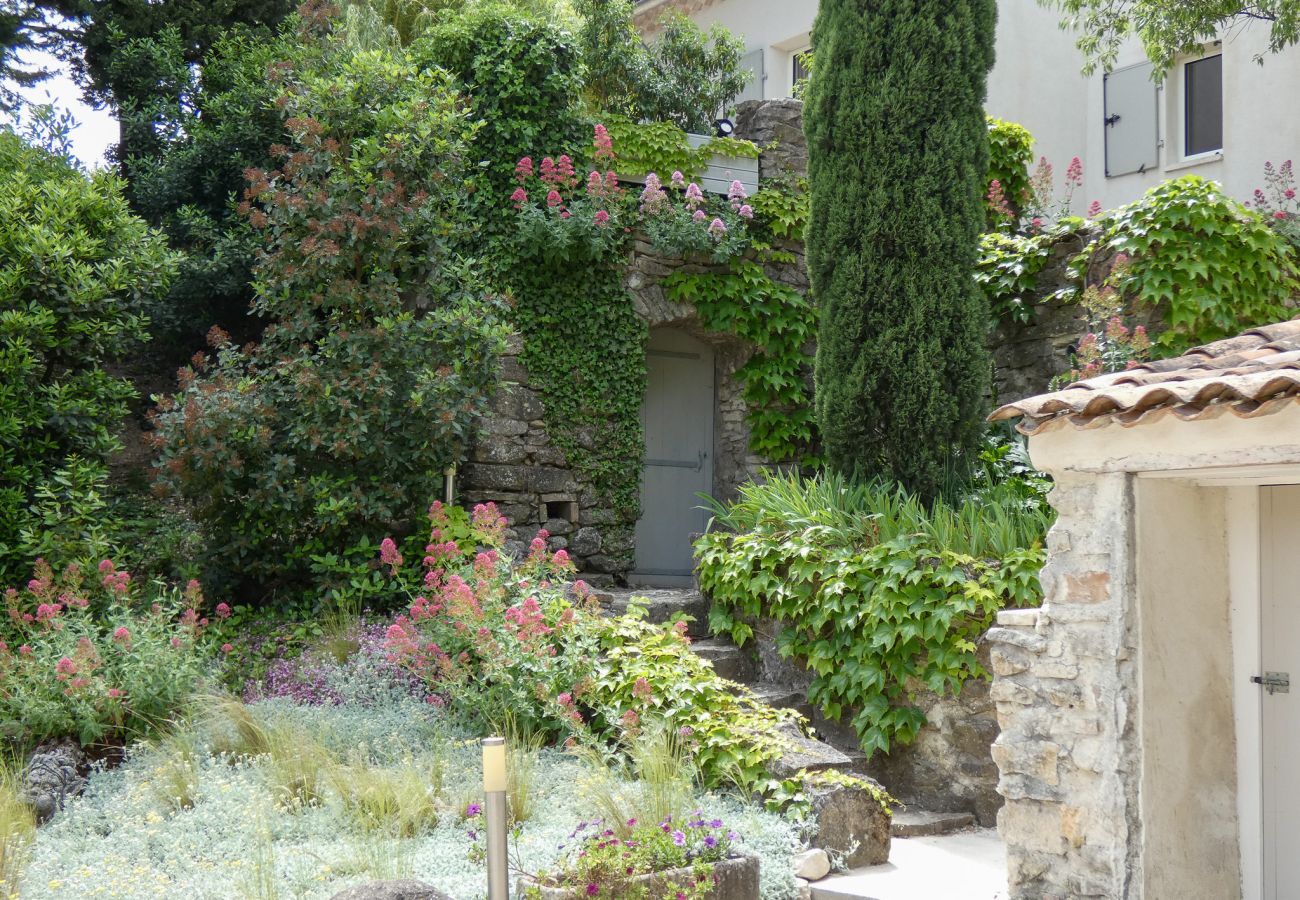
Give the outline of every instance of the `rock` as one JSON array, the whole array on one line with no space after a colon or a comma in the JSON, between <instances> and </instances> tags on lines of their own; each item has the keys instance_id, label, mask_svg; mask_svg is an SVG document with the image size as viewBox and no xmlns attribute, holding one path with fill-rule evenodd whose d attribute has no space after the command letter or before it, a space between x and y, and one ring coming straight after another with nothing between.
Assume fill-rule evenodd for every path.
<instances>
[{"instance_id":1,"label":"rock","mask_svg":"<svg viewBox=\"0 0 1300 900\"><path fill-rule=\"evenodd\" d=\"M40 824L46 822L62 809L67 799L80 793L86 782L80 773L86 769L86 758L78 745L69 738L40 745L28 760L21 777L21 798L32 807Z\"/></svg>"},{"instance_id":2,"label":"rock","mask_svg":"<svg viewBox=\"0 0 1300 900\"><path fill-rule=\"evenodd\" d=\"M829 874L831 867L829 856L822 848L811 848L795 855L791 860L796 877L808 881L817 881Z\"/></svg>"},{"instance_id":3,"label":"rock","mask_svg":"<svg viewBox=\"0 0 1300 900\"><path fill-rule=\"evenodd\" d=\"M587 525L578 529L571 540L570 549L574 554L585 557L599 553L602 547L602 541L600 531Z\"/></svg>"},{"instance_id":4,"label":"rock","mask_svg":"<svg viewBox=\"0 0 1300 900\"><path fill-rule=\"evenodd\" d=\"M805 781L804 791L810 800L810 820L814 831L809 844L842 858L847 868L884 864L889 859L891 818L881 801L867 788L842 784Z\"/></svg>"},{"instance_id":5,"label":"rock","mask_svg":"<svg viewBox=\"0 0 1300 900\"><path fill-rule=\"evenodd\" d=\"M847 770L852 767L852 759L831 745L802 735L794 726L780 728L780 735L786 748L782 756L767 763L768 773L778 779L793 778L802 771Z\"/></svg>"},{"instance_id":6,"label":"rock","mask_svg":"<svg viewBox=\"0 0 1300 900\"><path fill-rule=\"evenodd\" d=\"M796 891L795 896L796 900L812 900L811 888L808 882L804 879L797 877L794 879Z\"/></svg>"},{"instance_id":7,"label":"rock","mask_svg":"<svg viewBox=\"0 0 1300 900\"><path fill-rule=\"evenodd\" d=\"M446 894L421 881L410 879L369 882L349 888L334 895L330 900L452 900Z\"/></svg>"}]
</instances>

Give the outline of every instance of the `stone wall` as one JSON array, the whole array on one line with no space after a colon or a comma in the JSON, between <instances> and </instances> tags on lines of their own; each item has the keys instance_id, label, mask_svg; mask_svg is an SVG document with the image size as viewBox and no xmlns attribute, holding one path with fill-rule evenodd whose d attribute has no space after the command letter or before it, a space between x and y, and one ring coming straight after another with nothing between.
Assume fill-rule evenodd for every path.
<instances>
[{"instance_id":1,"label":"stone wall","mask_svg":"<svg viewBox=\"0 0 1300 900\"><path fill-rule=\"evenodd\" d=\"M551 549L566 548L579 567L580 577L602 586L622 581L635 565L634 523L607 506L589 482L572 469L551 435L541 388L522 361L523 339L515 336L502 360L501 383L491 416L484 423L461 476L462 501L470 504L494 501L509 521L511 548L520 551L541 527L549 531ZM661 284L673 273L725 272L728 268L662 255L637 235L629 252L625 283L636 311L648 328L675 328L713 347L716 363L713 464L713 494L722 499L733 498L739 485L754 477L769 462L752 453L746 405L735 373L747 363L755 348L734 335L706 330L693 305L670 302ZM760 159L760 181L801 169L806 156L798 123L797 101L748 102L737 134L766 147ZM794 261L764 265L769 278L805 293L808 288L801 244L788 242L779 247L792 255ZM573 435L579 445L590 449L600 436L592 432ZM793 149L772 141L797 142Z\"/></svg>"},{"instance_id":2,"label":"stone wall","mask_svg":"<svg viewBox=\"0 0 1300 900\"><path fill-rule=\"evenodd\" d=\"M995 679L992 690L1001 732L992 749L1000 771L999 792L1006 798L997 826L1006 845L1012 898L1124 898L1140 895L1138 792L1140 767L1137 728L1133 540L1133 494L1130 475L1122 473L1088 476L1054 472L1058 479L1051 499L1059 514L1048 540L1049 561L1040 575L1046 598L1042 609L1003 611L988 636Z\"/></svg>"}]
</instances>

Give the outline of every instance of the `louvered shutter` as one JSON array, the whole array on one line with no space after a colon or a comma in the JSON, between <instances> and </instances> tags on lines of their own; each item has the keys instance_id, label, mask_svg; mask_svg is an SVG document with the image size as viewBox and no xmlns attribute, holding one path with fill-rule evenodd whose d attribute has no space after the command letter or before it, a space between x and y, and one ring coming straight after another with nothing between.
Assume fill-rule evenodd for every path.
<instances>
[{"instance_id":1,"label":"louvered shutter","mask_svg":"<svg viewBox=\"0 0 1300 900\"><path fill-rule=\"evenodd\" d=\"M764 50L760 48L746 54L741 58L740 65L742 70L748 71L749 77L740 95L736 98L736 102L741 102L749 100L764 100Z\"/></svg>"}]
</instances>

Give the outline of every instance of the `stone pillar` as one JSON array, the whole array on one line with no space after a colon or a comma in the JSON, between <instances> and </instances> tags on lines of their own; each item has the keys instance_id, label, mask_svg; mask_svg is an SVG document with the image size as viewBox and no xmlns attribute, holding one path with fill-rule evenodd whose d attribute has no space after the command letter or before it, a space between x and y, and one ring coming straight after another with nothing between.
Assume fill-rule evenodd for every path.
<instances>
[{"instance_id":1,"label":"stone pillar","mask_svg":"<svg viewBox=\"0 0 1300 900\"><path fill-rule=\"evenodd\" d=\"M1126 898L1140 894L1140 827L1138 817L1137 689L1134 644L1136 624L1132 539L1134 523L1132 483L1127 474L1084 475L1061 471L1050 500L1060 515L1048 538L1048 560L1041 576L1045 598L1042 609L1002 611L989 635L994 682L991 693L996 704L1001 732L991 751L1000 771L999 791L1007 799L997 822L1007 849L1012 900L1060 898Z\"/></svg>"}]
</instances>

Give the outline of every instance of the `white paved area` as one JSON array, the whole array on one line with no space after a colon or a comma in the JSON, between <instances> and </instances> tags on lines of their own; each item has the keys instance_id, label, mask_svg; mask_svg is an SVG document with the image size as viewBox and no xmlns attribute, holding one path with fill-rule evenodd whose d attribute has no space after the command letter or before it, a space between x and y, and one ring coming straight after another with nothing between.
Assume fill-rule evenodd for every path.
<instances>
[{"instance_id":1,"label":"white paved area","mask_svg":"<svg viewBox=\"0 0 1300 900\"><path fill-rule=\"evenodd\" d=\"M893 839L889 863L831 876L812 885L812 900L1006 900L1008 893L1005 849L994 829L973 829L948 835Z\"/></svg>"}]
</instances>

